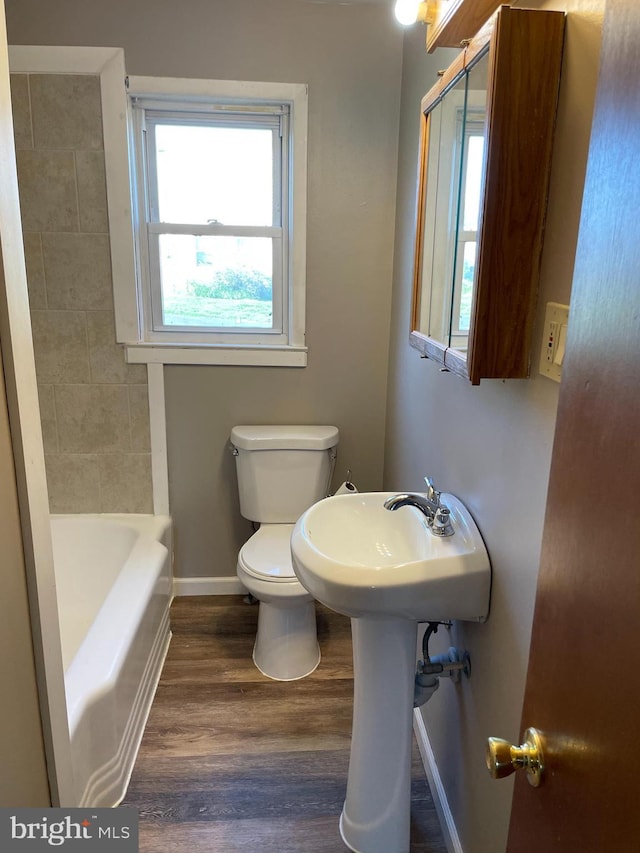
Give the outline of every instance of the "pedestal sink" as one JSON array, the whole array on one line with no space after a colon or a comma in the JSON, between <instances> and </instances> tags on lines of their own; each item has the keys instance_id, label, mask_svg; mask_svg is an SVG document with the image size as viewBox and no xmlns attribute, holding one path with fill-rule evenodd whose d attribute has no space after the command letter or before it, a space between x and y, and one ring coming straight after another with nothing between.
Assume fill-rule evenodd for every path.
<instances>
[{"instance_id":1,"label":"pedestal sink","mask_svg":"<svg viewBox=\"0 0 640 853\"><path fill-rule=\"evenodd\" d=\"M417 627L419 621L483 620L488 614L490 590L490 562L480 534L466 507L453 495L443 494L440 499L450 509L454 535L445 537L434 536L423 513L409 505L392 512L384 508L384 501L395 493L374 492L335 496L316 503L301 516L294 529L291 542L294 570L301 583L319 602L352 618L354 669L354 704L352 737L347 792L339 826L344 841L355 853L409 853L411 738Z\"/></svg>"}]
</instances>

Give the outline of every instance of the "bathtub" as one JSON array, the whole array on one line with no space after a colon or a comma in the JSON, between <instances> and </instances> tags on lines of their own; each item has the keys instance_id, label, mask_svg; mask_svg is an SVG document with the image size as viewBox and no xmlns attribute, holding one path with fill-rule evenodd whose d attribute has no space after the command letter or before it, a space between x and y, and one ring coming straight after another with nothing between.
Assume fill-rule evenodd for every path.
<instances>
[{"instance_id":1,"label":"bathtub","mask_svg":"<svg viewBox=\"0 0 640 853\"><path fill-rule=\"evenodd\" d=\"M99 807L116 806L124 796L169 643L169 607L172 595L171 560L171 521L168 517L141 515L55 515L51 517L54 561L75 794L74 806Z\"/></svg>"}]
</instances>

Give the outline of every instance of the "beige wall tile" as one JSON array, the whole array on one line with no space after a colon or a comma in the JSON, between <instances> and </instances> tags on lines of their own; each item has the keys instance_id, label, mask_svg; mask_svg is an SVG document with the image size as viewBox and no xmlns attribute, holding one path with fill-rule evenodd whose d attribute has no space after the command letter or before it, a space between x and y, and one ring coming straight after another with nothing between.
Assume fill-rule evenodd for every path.
<instances>
[{"instance_id":1,"label":"beige wall tile","mask_svg":"<svg viewBox=\"0 0 640 853\"><path fill-rule=\"evenodd\" d=\"M42 429L44 449L45 453L55 453L58 451L57 428L55 409L54 393L53 386L38 384L38 391L41 425Z\"/></svg>"},{"instance_id":2,"label":"beige wall tile","mask_svg":"<svg viewBox=\"0 0 640 853\"><path fill-rule=\"evenodd\" d=\"M101 500L101 512L149 513L153 512L151 476L151 454L106 454L99 457Z\"/></svg>"},{"instance_id":3,"label":"beige wall tile","mask_svg":"<svg viewBox=\"0 0 640 853\"><path fill-rule=\"evenodd\" d=\"M148 373L146 364L131 364L127 363L127 382L131 384L148 384Z\"/></svg>"},{"instance_id":4,"label":"beige wall tile","mask_svg":"<svg viewBox=\"0 0 640 853\"><path fill-rule=\"evenodd\" d=\"M61 452L76 453L95 453L128 452L131 448L129 409L127 387L123 385L65 385L55 387L56 412L58 427L59 447Z\"/></svg>"},{"instance_id":5,"label":"beige wall tile","mask_svg":"<svg viewBox=\"0 0 640 853\"><path fill-rule=\"evenodd\" d=\"M23 225L33 333L51 510L55 512L152 512L152 494L147 376L146 366L126 364L123 347L115 342L115 334L99 80L93 75L13 75L12 81Z\"/></svg>"},{"instance_id":6,"label":"beige wall tile","mask_svg":"<svg viewBox=\"0 0 640 853\"><path fill-rule=\"evenodd\" d=\"M23 150L16 152L23 230L28 231L78 231L78 215L74 157L71 151L45 151Z\"/></svg>"},{"instance_id":7,"label":"beige wall tile","mask_svg":"<svg viewBox=\"0 0 640 853\"><path fill-rule=\"evenodd\" d=\"M32 327L37 377L40 383L82 383L89 382L90 378L85 312L33 310L32 315Z\"/></svg>"},{"instance_id":8,"label":"beige wall tile","mask_svg":"<svg viewBox=\"0 0 640 853\"><path fill-rule=\"evenodd\" d=\"M41 75L35 74L30 76L32 118L35 147L43 149L102 149L103 143L99 76L95 75Z\"/></svg>"},{"instance_id":9,"label":"beige wall tile","mask_svg":"<svg viewBox=\"0 0 640 853\"><path fill-rule=\"evenodd\" d=\"M100 512L100 476L97 456L83 454L47 454L45 458L49 496L50 511L54 513L89 513Z\"/></svg>"},{"instance_id":10,"label":"beige wall tile","mask_svg":"<svg viewBox=\"0 0 640 853\"><path fill-rule=\"evenodd\" d=\"M148 389L147 385L131 385L128 387L130 410L132 450L136 452L150 452L150 431L149 400Z\"/></svg>"},{"instance_id":11,"label":"beige wall tile","mask_svg":"<svg viewBox=\"0 0 640 853\"><path fill-rule=\"evenodd\" d=\"M116 344L114 315L113 311L89 311L87 315L87 321L91 378L91 383L127 383L127 365L125 361L123 345Z\"/></svg>"},{"instance_id":12,"label":"beige wall tile","mask_svg":"<svg viewBox=\"0 0 640 853\"><path fill-rule=\"evenodd\" d=\"M24 232L23 237L29 299L31 309L46 309L47 305L42 251L41 234L33 232Z\"/></svg>"},{"instance_id":13,"label":"beige wall tile","mask_svg":"<svg viewBox=\"0 0 640 853\"><path fill-rule=\"evenodd\" d=\"M108 236L99 234L60 234L42 234L44 264L47 294L49 308L73 310L113 310L113 299L109 242Z\"/></svg>"},{"instance_id":14,"label":"beige wall tile","mask_svg":"<svg viewBox=\"0 0 640 853\"><path fill-rule=\"evenodd\" d=\"M10 74L12 108L14 129L14 136L16 149L28 149L33 148L33 139L32 134L28 74Z\"/></svg>"},{"instance_id":15,"label":"beige wall tile","mask_svg":"<svg viewBox=\"0 0 640 853\"><path fill-rule=\"evenodd\" d=\"M108 233L107 203L104 153L100 151L77 151L75 155L80 224L80 230L84 232Z\"/></svg>"}]
</instances>

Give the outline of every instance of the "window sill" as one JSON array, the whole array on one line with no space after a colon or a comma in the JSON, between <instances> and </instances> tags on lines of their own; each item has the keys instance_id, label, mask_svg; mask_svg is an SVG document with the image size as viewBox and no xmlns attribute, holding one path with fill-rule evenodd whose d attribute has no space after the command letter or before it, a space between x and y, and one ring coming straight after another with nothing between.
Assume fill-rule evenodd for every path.
<instances>
[{"instance_id":1,"label":"window sill","mask_svg":"<svg viewBox=\"0 0 640 853\"><path fill-rule=\"evenodd\" d=\"M307 348L300 346L263 346L255 347L247 346L207 345L161 344L143 342L125 345L126 359L130 363L251 366L307 367Z\"/></svg>"}]
</instances>

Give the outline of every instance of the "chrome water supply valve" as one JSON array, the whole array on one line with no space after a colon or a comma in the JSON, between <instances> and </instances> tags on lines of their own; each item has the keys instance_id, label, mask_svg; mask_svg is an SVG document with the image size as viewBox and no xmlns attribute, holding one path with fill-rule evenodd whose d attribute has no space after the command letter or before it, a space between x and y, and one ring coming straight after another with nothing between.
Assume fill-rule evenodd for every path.
<instances>
[{"instance_id":1,"label":"chrome water supply valve","mask_svg":"<svg viewBox=\"0 0 640 853\"><path fill-rule=\"evenodd\" d=\"M451 623L428 622L422 643L424 659L418 661L415 679L414 698L414 707L419 707L427 702L438 688L440 677L448 677L455 683L459 682L461 672L470 678L471 662L469 653L464 650L451 646L446 653L431 657L428 651L428 645L431 635L437 632L440 625L445 624L448 628Z\"/></svg>"}]
</instances>

